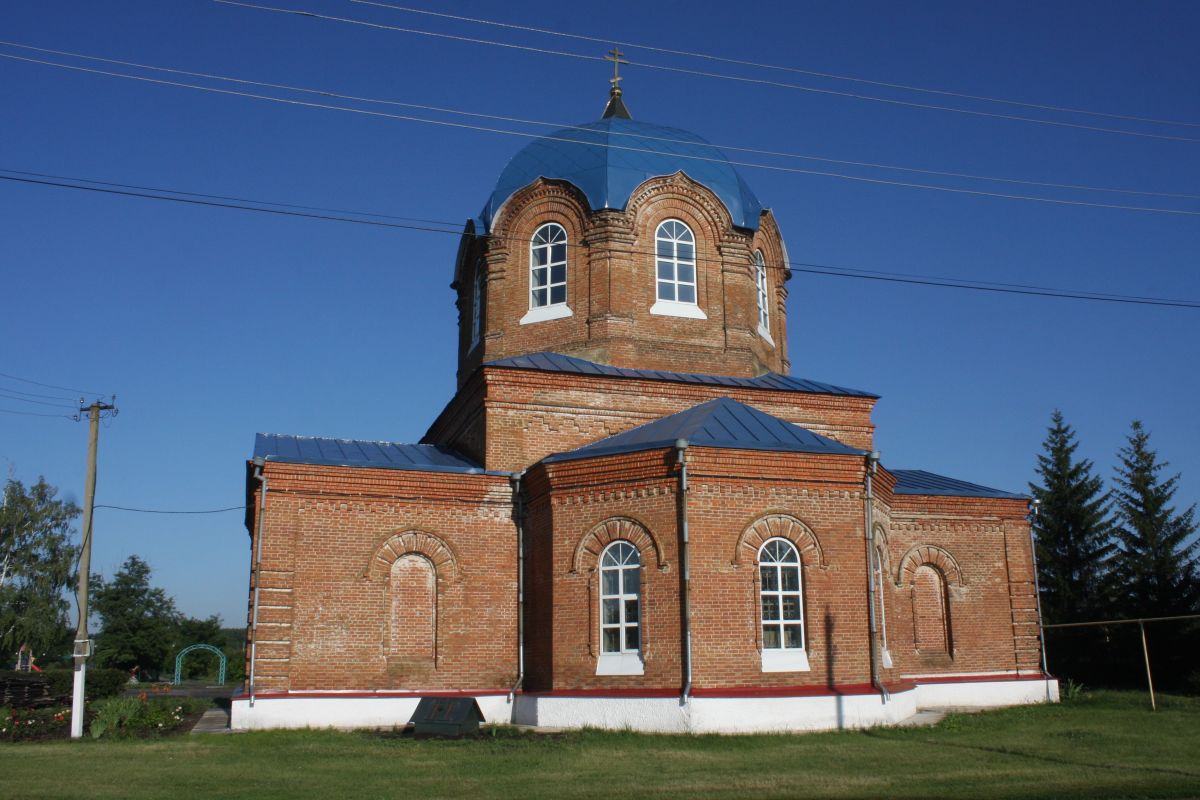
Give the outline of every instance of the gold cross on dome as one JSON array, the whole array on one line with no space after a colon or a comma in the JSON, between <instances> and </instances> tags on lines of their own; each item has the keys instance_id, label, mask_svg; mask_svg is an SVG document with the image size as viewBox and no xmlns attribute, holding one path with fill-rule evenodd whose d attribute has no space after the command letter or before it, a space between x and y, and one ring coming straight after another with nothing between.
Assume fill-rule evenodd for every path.
<instances>
[{"instance_id":1,"label":"gold cross on dome","mask_svg":"<svg viewBox=\"0 0 1200 800\"><path fill-rule=\"evenodd\" d=\"M621 80L619 73L619 65L630 63L622 58L624 54L615 46L603 59L608 60L613 62L614 67L613 78L609 79L614 89L619 90L620 88L619 84Z\"/></svg>"}]
</instances>

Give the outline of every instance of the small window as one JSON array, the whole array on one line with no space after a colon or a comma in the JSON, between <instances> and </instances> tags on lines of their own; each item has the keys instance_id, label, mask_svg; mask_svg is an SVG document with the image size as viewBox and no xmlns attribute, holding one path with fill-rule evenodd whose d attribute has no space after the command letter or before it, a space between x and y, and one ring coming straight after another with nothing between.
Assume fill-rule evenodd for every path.
<instances>
[{"instance_id":1,"label":"small window","mask_svg":"<svg viewBox=\"0 0 1200 800\"><path fill-rule=\"evenodd\" d=\"M787 539L775 538L767 541L759 550L760 610L762 633L763 671L805 671L809 669L805 648L801 563L795 546Z\"/></svg>"},{"instance_id":2,"label":"small window","mask_svg":"<svg viewBox=\"0 0 1200 800\"><path fill-rule=\"evenodd\" d=\"M692 231L682 221L668 220L658 226L656 236L657 299L661 301L696 304L696 275L695 240Z\"/></svg>"},{"instance_id":3,"label":"small window","mask_svg":"<svg viewBox=\"0 0 1200 800\"><path fill-rule=\"evenodd\" d=\"M482 307L486 280L485 269L485 263L481 260L477 266L473 284L472 307L471 340L471 348L477 345L481 337L483 320Z\"/></svg>"},{"instance_id":4,"label":"small window","mask_svg":"<svg viewBox=\"0 0 1200 800\"><path fill-rule=\"evenodd\" d=\"M640 611L641 581L641 559L637 548L627 541L616 541L608 546L601 555L599 572L600 586L600 657L596 674L642 674L642 663L640 655L642 645Z\"/></svg>"},{"instance_id":5,"label":"small window","mask_svg":"<svg viewBox=\"0 0 1200 800\"><path fill-rule=\"evenodd\" d=\"M563 227L554 223L548 223L538 228L531 242L530 277L531 296L530 308L539 308L566 303L566 263L567 237Z\"/></svg>"},{"instance_id":6,"label":"small window","mask_svg":"<svg viewBox=\"0 0 1200 800\"><path fill-rule=\"evenodd\" d=\"M757 293L758 325L758 332L766 339L770 340L769 311L769 286L764 256L761 251L755 251L754 255Z\"/></svg>"},{"instance_id":7,"label":"small window","mask_svg":"<svg viewBox=\"0 0 1200 800\"><path fill-rule=\"evenodd\" d=\"M567 235L565 229L557 223L545 223L536 230L530 242L529 281L529 310L519 322L525 324L573 316L567 302Z\"/></svg>"}]
</instances>

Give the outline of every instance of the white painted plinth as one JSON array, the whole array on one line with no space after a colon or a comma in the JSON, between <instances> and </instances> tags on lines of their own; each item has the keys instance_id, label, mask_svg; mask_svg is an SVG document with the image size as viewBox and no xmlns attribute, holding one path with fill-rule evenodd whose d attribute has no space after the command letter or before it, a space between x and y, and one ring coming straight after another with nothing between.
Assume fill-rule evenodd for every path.
<instances>
[{"instance_id":1,"label":"white painted plinth","mask_svg":"<svg viewBox=\"0 0 1200 800\"><path fill-rule=\"evenodd\" d=\"M891 695L886 702L877 694L861 695L788 697L691 698L683 705L678 697L664 698L522 696L517 698L513 722L547 727L621 729L655 732L735 733L799 731L859 728L893 724L916 713L916 691L908 691Z\"/></svg>"},{"instance_id":2,"label":"white painted plinth","mask_svg":"<svg viewBox=\"0 0 1200 800\"><path fill-rule=\"evenodd\" d=\"M919 708L955 707L986 708L1052 702L1059 702L1059 685L1056 679L1038 679L1026 680L979 681L934 683L920 683L917 688L917 704Z\"/></svg>"},{"instance_id":3,"label":"white painted plinth","mask_svg":"<svg viewBox=\"0 0 1200 800\"><path fill-rule=\"evenodd\" d=\"M297 696L281 695L257 696L252 706L248 697L243 696L233 699L231 710L231 729L236 730L295 728L392 728L407 725L421 697L409 694L365 696L361 693L329 693L307 693ZM510 723L512 708L505 695L483 695L474 697L487 723ZM431 690L430 696L439 694Z\"/></svg>"}]
</instances>

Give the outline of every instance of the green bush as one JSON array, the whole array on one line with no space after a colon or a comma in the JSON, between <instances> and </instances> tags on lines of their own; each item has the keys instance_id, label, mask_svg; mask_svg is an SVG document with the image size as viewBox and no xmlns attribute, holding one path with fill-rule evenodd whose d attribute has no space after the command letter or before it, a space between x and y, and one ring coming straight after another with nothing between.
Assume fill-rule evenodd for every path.
<instances>
[{"instance_id":1,"label":"green bush","mask_svg":"<svg viewBox=\"0 0 1200 800\"><path fill-rule=\"evenodd\" d=\"M95 668L89 667L86 674L86 693L89 700L98 700L119 695L128 685L128 675L125 671L118 669ZM74 670L46 670L42 675L48 684L50 695L57 699L70 698L73 692Z\"/></svg>"},{"instance_id":2,"label":"green bush","mask_svg":"<svg viewBox=\"0 0 1200 800\"><path fill-rule=\"evenodd\" d=\"M136 697L117 697L98 701L92 705L93 716L89 726L89 732L93 738L139 738L167 733L180 726L187 714L204 709L209 705L209 701L197 698L148 698L144 693Z\"/></svg>"}]
</instances>

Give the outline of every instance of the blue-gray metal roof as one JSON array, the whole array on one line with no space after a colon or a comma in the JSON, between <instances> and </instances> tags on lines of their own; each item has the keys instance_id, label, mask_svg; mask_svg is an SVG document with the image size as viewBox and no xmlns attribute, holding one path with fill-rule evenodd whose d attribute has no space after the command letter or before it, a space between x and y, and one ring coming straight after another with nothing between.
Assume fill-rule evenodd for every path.
<instances>
[{"instance_id":1,"label":"blue-gray metal roof","mask_svg":"<svg viewBox=\"0 0 1200 800\"><path fill-rule=\"evenodd\" d=\"M850 447L727 397L722 397L702 403L691 408L614 435L569 452L551 455L544 459L546 463L672 447L680 439L687 439L689 446L731 449L819 453L842 455L863 455L864 451Z\"/></svg>"},{"instance_id":2,"label":"blue-gray metal roof","mask_svg":"<svg viewBox=\"0 0 1200 800\"><path fill-rule=\"evenodd\" d=\"M309 437L258 433L255 440L254 457L279 462L317 465L481 474L504 474L487 472L479 465L449 448L438 445L414 444Z\"/></svg>"},{"instance_id":3,"label":"blue-gray metal roof","mask_svg":"<svg viewBox=\"0 0 1200 800\"><path fill-rule=\"evenodd\" d=\"M495 216L508 198L540 177L569 181L584 193L592 209L624 209L635 188L649 178L672 175L680 171L713 191L730 212L734 226L757 231L762 206L753 192L721 151L695 134L677 128L660 126L618 117L611 117L561 130L534 140L515 155L502 172L492 193L480 216L483 231L490 231Z\"/></svg>"},{"instance_id":4,"label":"blue-gray metal roof","mask_svg":"<svg viewBox=\"0 0 1200 800\"><path fill-rule=\"evenodd\" d=\"M1026 495L1008 492L975 484L922 470L889 470L896 480L895 493L910 495L957 496L970 497L1021 499L1028 499Z\"/></svg>"},{"instance_id":5,"label":"blue-gray metal roof","mask_svg":"<svg viewBox=\"0 0 1200 800\"><path fill-rule=\"evenodd\" d=\"M539 352L525 355L506 358L487 362L485 366L613 377L668 381L721 386L861 397L878 399L879 395L868 392L795 377L772 373L752 378L686 373L658 370L623 368L600 364L575 357L551 352Z\"/></svg>"}]
</instances>

